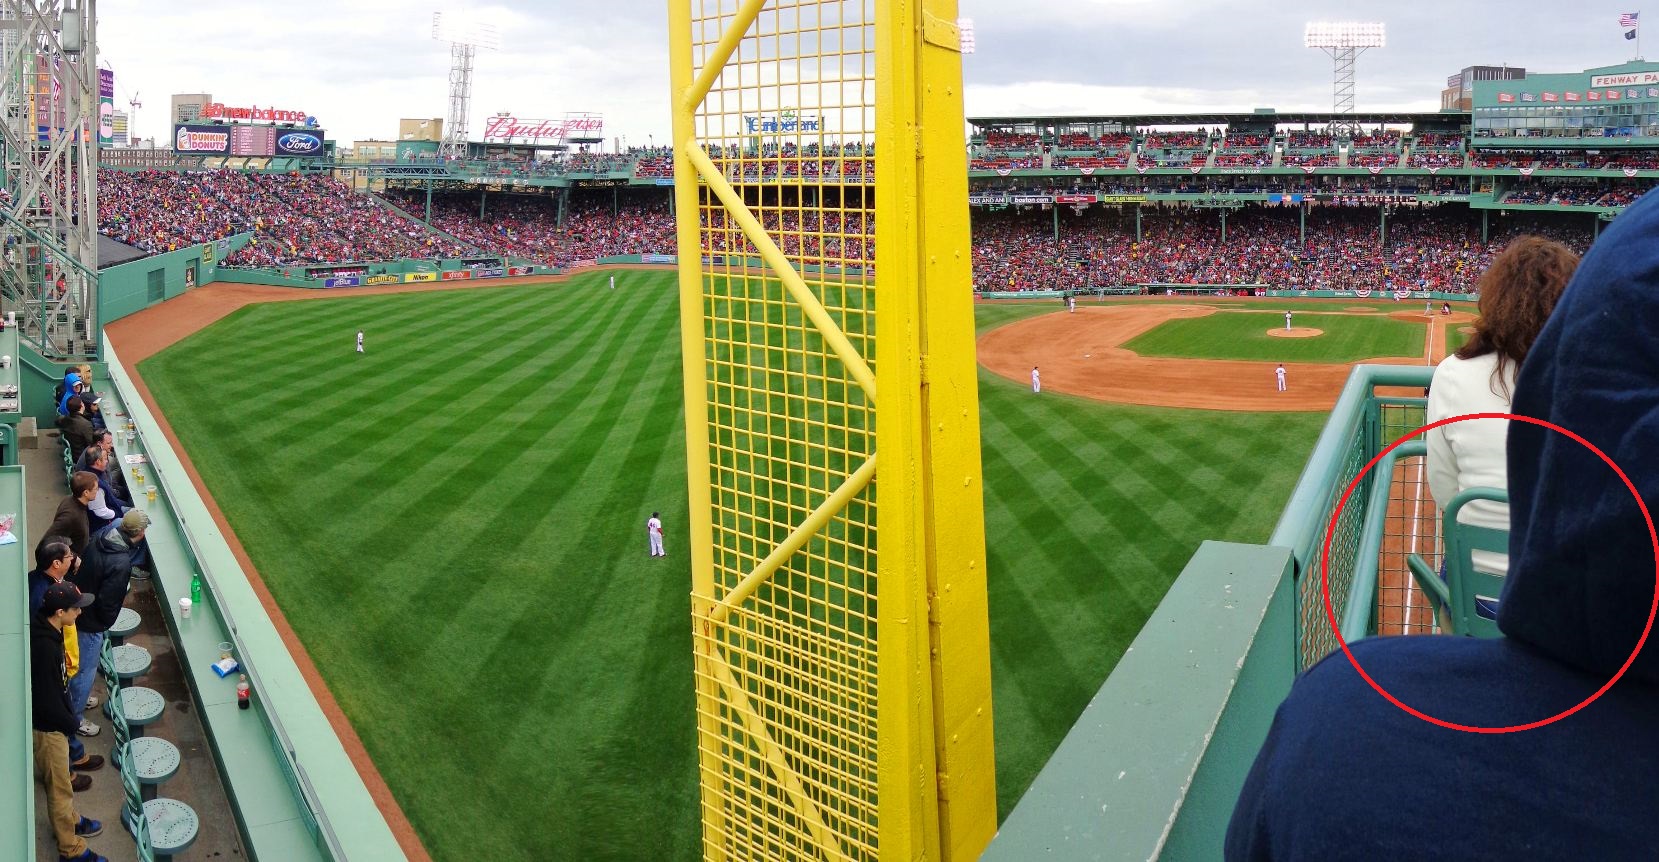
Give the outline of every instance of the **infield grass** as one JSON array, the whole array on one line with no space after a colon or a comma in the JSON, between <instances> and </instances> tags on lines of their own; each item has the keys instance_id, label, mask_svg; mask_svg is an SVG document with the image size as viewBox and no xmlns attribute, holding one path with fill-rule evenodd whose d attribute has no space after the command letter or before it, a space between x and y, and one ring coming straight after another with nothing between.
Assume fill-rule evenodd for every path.
<instances>
[{"instance_id":1,"label":"infield grass","mask_svg":"<svg viewBox=\"0 0 1659 862\"><path fill-rule=\"evenodd\" d=\"M699 857L687 561L684 427L674 275L628 271L607 291L603 271L560 285L344 298L248 307L141 364L140 370L228 519L435 859L694 859ZM1033 399L1026 387L980 372L999 809L1007 814L1203 539L1266 539L1324 419L1316 414L1219 414L1108 405L1056 394ZM648 559L643 520L656 509L667 526L668 559ZM1054 309L1023 305L980 308L981 327ZM365 328L368 354L353 354L352 334Z\"/></svg>"},{"instance_id":2,"label":"infield grass","mask_svg":"<svg viewBox=\"0 0 1659 862\"><path fill-rule=\"evenodd\" d=\"M1384 316L1302 313L1294 313L1292 326L1318 328L1323 334L1308 338L1279 338L1267 333L1283 327L1283 310L1276 311L1220 311L1205 317L1170 320L1121 345L1139 355L1201 359L1337 363L1375 358L1423 356L1426 331L1425 324L1395 320Z\"/></svg>"}]
</instances>

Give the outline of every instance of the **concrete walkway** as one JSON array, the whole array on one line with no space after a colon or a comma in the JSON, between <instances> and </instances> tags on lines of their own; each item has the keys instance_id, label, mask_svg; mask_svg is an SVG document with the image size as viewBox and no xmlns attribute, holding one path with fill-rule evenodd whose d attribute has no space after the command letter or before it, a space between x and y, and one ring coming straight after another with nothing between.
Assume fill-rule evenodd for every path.
<instances>
[{"instance_id":1,"label":"concrete walkway","mask_svg":"<svg viewBox=\"0 0 1659 862\"><path fill-rule=\"evenodd\" d=\"M178 862L246 859L233 814L220 780L218 770L170 640L160 620L156 595L148 581L133 581L126 605L141 614L144 624L127 642L148 649L154 662L150 671L134 683L157 690L168 701L162 719L146 728L146 734L172 741L180 750L183 761L176 776L158 788L158 796L176 799L191 806L202 820L198 840L189 850L173 857ZM87 841L90 848L116 862L136 862L134 840L119 823L123 794L119 773L108 762L113 736L101 707L87 712L86 718L103 728L98 736L82 739L88 752L104 756L107 765L92 774L93 785L75 796L78 814L104 822L104 833ZM50 523L60 500L66 495L57 430L42 430L39 448L20 450L27 475L27 518L30 553ZM46 809L45 794L37 780L35 804L37 860L55 862L58 857ZM107 693L100 681L92 691L104 703Z\"/></svg>"}]
</instances>

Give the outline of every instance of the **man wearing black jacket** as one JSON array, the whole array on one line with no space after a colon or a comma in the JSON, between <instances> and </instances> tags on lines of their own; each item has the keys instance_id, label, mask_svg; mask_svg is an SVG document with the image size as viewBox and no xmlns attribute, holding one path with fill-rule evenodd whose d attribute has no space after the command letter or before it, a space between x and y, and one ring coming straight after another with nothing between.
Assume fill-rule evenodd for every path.
<instances>
[{"instance_id":1,"label":"man wearing black jacket","mask_svg":"<svg viewBox=\"0 0 1659 862\"><path fill-rule=\"evenodd\" d=\"M61 860L77 862L108 862L86 846L85 838L101 833L101 823L78 815L74 809L73 787L68 766L68 741L77 728L66 685L66 662L63 644L63 626L75 623L85 608L92 604L94 597L80 592L73 584L60 582L47 586L40 611L31 618L30 645L33 745L36 768L46 788L48 812Z\"/></svg>"},{"instance_id":2,"label":"man wearing black jacket","mask_svg":"<svg viewBox=\"0 0 1659 862\"><path fill-rule=\"evenodd\" d=\"M80 670L70 681L71 710L81 716L97 675L97 658L101 653L107 630L115 624L129 590L135 550L140 547L150 520L142 510L134 509L128 511L122 518L88 540L82 554L82 566L69 577L82 591L94 596L95 600L78 622L78 638L81 655L91 658L82 662ZM96 725L84 720L80 723L83 735L92 736L100 730Z\"/></svg>"}]
</instances>

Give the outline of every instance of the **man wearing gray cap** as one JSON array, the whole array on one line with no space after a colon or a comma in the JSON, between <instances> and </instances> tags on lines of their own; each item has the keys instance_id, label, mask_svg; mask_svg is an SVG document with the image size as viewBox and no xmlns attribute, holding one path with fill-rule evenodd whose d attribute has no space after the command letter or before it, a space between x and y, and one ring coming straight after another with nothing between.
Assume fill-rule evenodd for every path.
<instances>
[{"instance_id":1,"label":"man wearing gray cap","mask_svg":"<svg viewBox=\"0 0 1659 862\"><path fill-rule=\"evenodd\" d=\"M82 662L80 669L70 681L71 705L81 716L97 675L97 663L108 630L115 622L123 606L130 584L134 557L140 547L151 520L141 509L130 509L123 517L89 539L82 553L82 565L69 577L82 591L93 596L94 600L78 622L78 637L81 655L94 658ZM84 735L96 735L98 727L82 719Z\"/></svg>"}]
</instances>

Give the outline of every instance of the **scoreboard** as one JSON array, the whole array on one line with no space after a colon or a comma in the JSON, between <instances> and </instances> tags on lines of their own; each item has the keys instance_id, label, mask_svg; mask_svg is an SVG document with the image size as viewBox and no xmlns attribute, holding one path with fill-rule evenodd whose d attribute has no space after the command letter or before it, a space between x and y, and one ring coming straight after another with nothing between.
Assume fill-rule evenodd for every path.
<instances>
[{"instance_id":1,"label":"scoreboard","mask_svg":"<svg viewBox=\"0 0 1659 862\"><path fill-rule=\"evenodd\" d=\"M271 126L241 125L232 125L230 133L230 155L235 156L246 156L269 157L275 155L276 128Z\"/></svg>"},{"instance_id":2,"label":"scoreboard","mask_svg":"<svg viewBox=\"0 0 1659 862\"><path fill-rule=\"evenodd\" d=\"M258 157L326 157L325 133L322 129L284 127L254 124L175 124L174 152L207 155Z\"/></svg>"}]
</instances>

